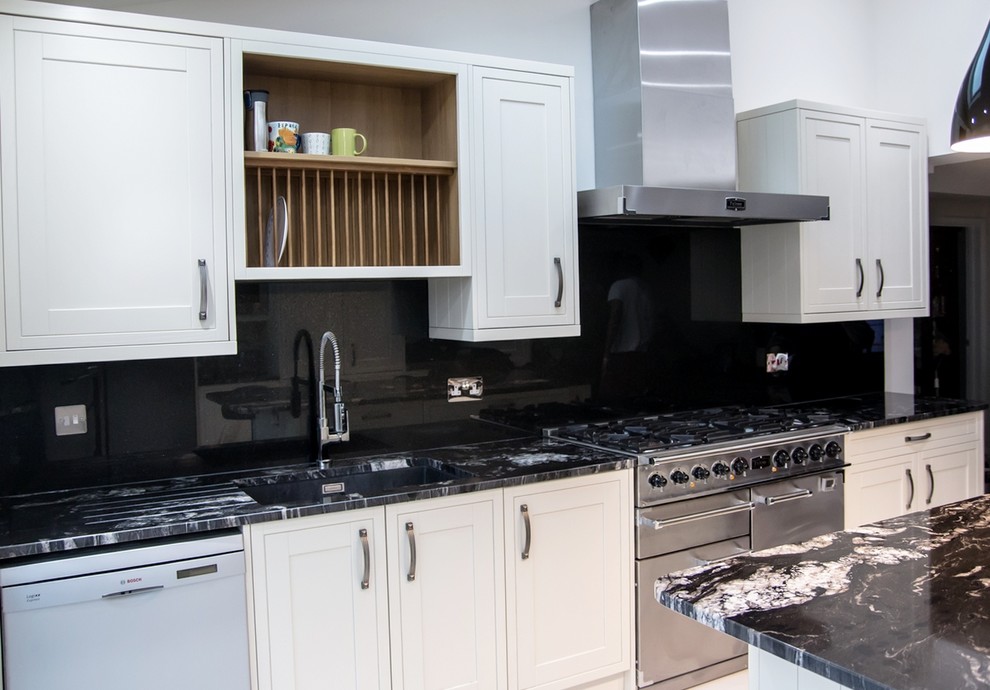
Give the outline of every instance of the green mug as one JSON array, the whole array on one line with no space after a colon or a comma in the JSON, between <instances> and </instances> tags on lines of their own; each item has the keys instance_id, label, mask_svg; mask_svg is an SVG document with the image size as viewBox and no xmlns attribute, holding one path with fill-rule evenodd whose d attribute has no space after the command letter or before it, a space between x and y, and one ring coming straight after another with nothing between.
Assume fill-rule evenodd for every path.
<instances>
[{"instance_id":1,"label":"green mug","mask_svg":"<svg viewBox=\"0 0 990 690\"><path fill-rule=\"evenodd\" d=\"M346 156L354 156L362 154L366 150L367 144L365 136L352 128L337 128L331 130L331 151L332 155ZM358 138L362 144L360 150L355 149Z\"/></svg>"}]
</instances>

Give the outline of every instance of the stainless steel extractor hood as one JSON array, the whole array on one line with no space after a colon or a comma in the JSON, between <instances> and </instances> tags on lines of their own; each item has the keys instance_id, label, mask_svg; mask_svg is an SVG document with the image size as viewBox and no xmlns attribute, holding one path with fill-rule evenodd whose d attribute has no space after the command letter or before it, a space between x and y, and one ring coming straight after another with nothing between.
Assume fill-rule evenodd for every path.
<instances>
[{"instance_id":1,"label":"stainless steel extractor hood","mask_svg":"<svg viewBox=\"0 0 990 690\"><path fill-rule=\"evenodd\" d=\"M578 192L578 213L581 223L626 223L668 226L737 226L828 219L828 197L744 192L736 190L736 142L729 45L727 0L599 0L590 7L593 62L596 172L597 189Z\"/></svg>"}]
</instances>

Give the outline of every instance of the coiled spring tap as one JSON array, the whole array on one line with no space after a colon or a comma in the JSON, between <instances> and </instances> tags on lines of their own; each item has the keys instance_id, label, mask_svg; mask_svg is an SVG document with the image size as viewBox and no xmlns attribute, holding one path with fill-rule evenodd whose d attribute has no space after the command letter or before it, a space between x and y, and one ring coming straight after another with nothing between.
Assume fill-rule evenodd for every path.
<instances>
[{"instance_id":1,"label":"coiled spring tap","mask_svg":"<svg viewBox=\"0 0 990 690\"><path fill-rule=\"evenodd\" d=\"M324 446L330 443L349 441L348 416L346 407L342 399L340 380L341 361L339 348L336 337L331 331L326 331L321 338L319 358L319 417L318 422L320 437L320 449L318 461L322 466L328 464L329 460L325 459L323 453ZM331 344L334 357L334 384L331 388L326 384L325 371L325 350L327 343ZM332 429L327 407L327 393L332 391L333 395L332 420Z\"/></svg>"}]
</instances>

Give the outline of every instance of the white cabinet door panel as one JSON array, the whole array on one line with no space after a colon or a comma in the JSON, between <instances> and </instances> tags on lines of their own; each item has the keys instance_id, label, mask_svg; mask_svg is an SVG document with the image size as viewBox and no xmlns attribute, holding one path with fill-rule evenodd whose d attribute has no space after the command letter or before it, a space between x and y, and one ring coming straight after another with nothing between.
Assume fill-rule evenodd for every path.
<instances>
[{"instance_id":1,"label":"white cabinet door panel","mask_svg":"<svg viewBox=\"0 0 990 690\"><path fill-rule=\"evenodd\" d=\"M927 282L923 274L927 269L927 182L923 179L926 168L923 156L926 149L919 129L900 128L895 125L868 121L867 141L869 205L869 254L873 262L868 268L871 301L876 309L924 308L926 303L923 287Z\"/></svg>"},{"instance_id":2,"label":"white cabinet door panel","mask_svg":"<svg viewBox=\"0 0 990 690\"><path fill-rule=\"evenodd\" d=\"M222 47L219 39L70 25L65 23L17 20L13 34L15 119L7 125L5 141L16 143L16 180L4 182L13 206L5 215L4 238L7 345L10 350L227 340L224 138ZM207 287L206 319L201 319L203 277Z\"/></svg>"},{"instance_id":3,"label":"white cabinet door panel","mask_svg":"<svg viewBox=\"0 0 990 690\"><path fill-rule=\"evenodd\" d=\"M917 497L916 502L918 509L930 508L971 498L983 494L982 458L979 450L971 446L958 446L924 453L919 455L919 472L923 472L925 476L926 495Z\"/></svg>"},{"instance_id":4,"label":"white cabinet door panel","mask_svg":"<svg viewBox=\"0 0 990 690\"><path fill-rule=\"evenodd\" d=\"M501 613L504 609L503 586L495 558L502 553L501 526L501 492L488 492L485 496L474 494L407 504L388 508L390 571L390 621L394 690L460 689L495 690L504 685L504 626Z\"/></svg>"},{"instance_id":5,"label":"white cabinet door panel","mask_svg":"<svg viewBox=\"0 0 990 690\"><path fill-rule=\"evenodd\" d=\"M804 224L801 228L802 238L807 240L802 268L807 311L854 311L865 305L865 300L856 296L860 280L858 258L861 264L866 254L866 246L863 228L865 220L864 191L863 126L861 120L855 118L837 119L822 119L809 115L804 117L804 159L805 193L828 196L830 200L830 220Z\"/></svg>"},{"instance_id":6,"label":"white cabinet door panel","mask_svg":"<svg viewBox=\"0 0 990 690\"><path fill-rule=\"evenodd\" d=\"M383 509L373 509L343 516L332 515L262 524L251 528L253 582L259 690L315 690L330 687L346 689L378 690L389 687L386 569ZM362 587L366 565L361 530L364 530L370 552L368 588Z\"/></svg>"},{"instance_id":7,"label":"white cabinet door panel","mask_svg":"<svg viewBox=\"0 0 990 690\"><path fill-rule=\"evenodd\" d=\"M483 282L486 298L482 326L499 327L574 323L573 291L575 266L573 260L574 226L569 116L570 98L567 79L544 77L545 83L529 83L494 76L482 70L480 114L482 162L479 190L481 222L484 228L484 260L479 263L479 279Z\"/></svg>"},{"instance_id":8,"label":"white cabinet door panel","mask_svg":"<svg viewBox=\"0 0 990 690\"><path fill-rule=\"evenodd\" d=\"M510 649L510 688L553 687L574 687L575 683L627 670L631 653L629 629L630 598L629 505L627 473L619 472L557 483L556 489L547 485L506 492L506 567ZM522 555L528 542L527 557Z\"/></svg>"},{"instance_id":9,"label":"white cabinet door panel","mask_svg":"<svg viewBox=\"0 0 990 690\"><path fill-rule=\"evenodd\" d=\"M846 473L845 492L845 527L850 528L901 515L910 511L915 497L923 490L923 478L916 475L913 453L867 463L860 469L855 463Z\"/></svg>"}]
</instances>

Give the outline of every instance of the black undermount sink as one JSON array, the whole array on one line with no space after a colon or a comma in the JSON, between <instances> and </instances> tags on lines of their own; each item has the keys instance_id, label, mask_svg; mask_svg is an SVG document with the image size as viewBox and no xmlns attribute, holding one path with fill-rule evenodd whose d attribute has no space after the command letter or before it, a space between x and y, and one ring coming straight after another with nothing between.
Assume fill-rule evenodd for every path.
<instances>
[{"instance_id":1,"label":"black undermount sink","mask_svg":"<svg viewBox=\"0 0 990 690\"><path fill-rule=\"evenodd\" d=\"M411 492L435 484L474 477L472 473L432 460L411 460L402 465L372 463L348 468L334 468L297 472L274 477L242 480L236 483L239 488L261 505L308 505Z\"/></svg>"}]
</instances>

